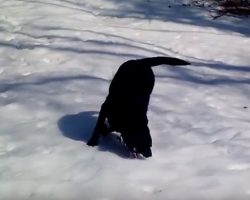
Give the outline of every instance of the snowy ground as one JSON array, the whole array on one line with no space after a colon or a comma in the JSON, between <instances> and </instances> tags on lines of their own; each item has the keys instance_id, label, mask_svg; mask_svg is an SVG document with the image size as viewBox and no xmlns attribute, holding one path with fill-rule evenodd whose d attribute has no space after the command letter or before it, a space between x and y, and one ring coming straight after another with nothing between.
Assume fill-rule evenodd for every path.
<instances>
[{"instance_id":1,"label":"snowy ground","mask_svg":"<svg viewBox=\"0 0 250 200\"><path fill-rule=\"evenodd\" d=\"M0 0L0 200L42 199L105 200L141 199L192 200L250 200L250 36L250 19L222 18L213 21L206 11L181 6L177 4L169 8L167 2L162 0L149 1L139 0L127 1L109 0ZM150 128L153 140L153 157L145 160L129 159L127 150L111 137L103 139L100 147L92 148L85 144L94 127L100 106L106 96L111 79L121 63L127 60L150 56L165 56L178 57L192 62L192 66L178 67L160 66L154 69L156 77L156 84L152 95L148 114Z\"/></svg>"}]
</instances>

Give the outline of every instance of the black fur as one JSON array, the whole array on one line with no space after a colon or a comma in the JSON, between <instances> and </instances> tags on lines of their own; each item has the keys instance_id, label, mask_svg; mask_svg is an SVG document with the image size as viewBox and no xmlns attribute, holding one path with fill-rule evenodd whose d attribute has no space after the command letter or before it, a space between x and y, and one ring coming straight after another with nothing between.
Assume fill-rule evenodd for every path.
<instances>
[{"instance_id":1,"label":"black fur","mask_svg":"<svg viewBox=\"0 0 250 200\"><path fill-rule=\"evenodd\" d=\"M191 63L176 58L164 57L154 57L152 58L146 58L138 60L130 60L122 64L115 75L110 85L109 93L101 108L95 129L91 138L88 143L88 145L93 146L98 145L98 139L100 135L114 131L120 132L123 140L130 150L131 152L140 153L145 157L149 157L152 156L151 148L152 144L152 140L148 126L147 111L151 93L153 89L155 80L151 67L163 64L172 65L187 65ZM109 126L106 125L105 120L108 121Z\"/></svg>"}]
</instances>

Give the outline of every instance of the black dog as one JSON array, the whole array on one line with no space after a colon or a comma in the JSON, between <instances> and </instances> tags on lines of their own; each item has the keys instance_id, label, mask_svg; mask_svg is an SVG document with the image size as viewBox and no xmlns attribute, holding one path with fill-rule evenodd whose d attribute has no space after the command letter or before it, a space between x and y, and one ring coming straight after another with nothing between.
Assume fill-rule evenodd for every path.
<instances>
[{"instance_id":1,"label":"black dog","mask_svg":"<svg viewBox=\"0 0 250 200\"><path fill-rule=\"evenodd\" d=\"M87 145L94 146L98 145L98 139L101 134L106 134L115 131L120 132L124 142L131 152L135 154L141 154L145 157L149 157L152 156L151 148L152 142L148 126L147 111L151 93L153 89L155 80L153 71L152 71L151 67L163 64L172 65L189 65L190 63L180 59L168 57L155 57L151 58L146 58L138 60L130 60L122 64L115 75L109 87L109 93L101 108L95 129L91 138Z\"/></svg>"}]
</instances>

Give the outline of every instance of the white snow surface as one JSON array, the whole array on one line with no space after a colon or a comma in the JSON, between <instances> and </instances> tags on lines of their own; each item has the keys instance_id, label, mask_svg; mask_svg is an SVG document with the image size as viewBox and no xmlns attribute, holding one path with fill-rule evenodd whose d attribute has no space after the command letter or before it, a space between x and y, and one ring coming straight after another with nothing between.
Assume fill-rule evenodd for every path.
<instances>
[{"instance_id":1,"label":"white snow surface","mask_svg":"<svg viewBox=\"0 0 250 200\"><path fill-rule=\"evenodd\" d=\"M237 18L223 17L213 20L209 13L204 10L181 5L181 1L143 0L0 0L0 200L58 200L123 200L127 199L192 200L250 200L250 36L250 20L246 18ZM88 147L86 143L94 128L100 107L106 96L110 82L119 66L126 60L154 56L172 56L188 60L193 65L173 67L163 65L154 68L156 80L148 111L149 125L153 141L153 157L148 159L131 159L126 148L111 136L101 139L99 147Z\"/></svg>"}]
</instances>

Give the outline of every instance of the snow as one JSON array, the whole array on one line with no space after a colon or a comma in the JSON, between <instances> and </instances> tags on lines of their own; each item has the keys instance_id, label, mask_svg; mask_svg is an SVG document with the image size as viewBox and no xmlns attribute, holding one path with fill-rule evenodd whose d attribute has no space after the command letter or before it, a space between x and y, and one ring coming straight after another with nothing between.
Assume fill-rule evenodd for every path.
<instances>
[{"instance_id":1,"label":"snow","mask_svg":"<svg viewBox=\"0 0 250 200\"><path fill-rule=\"evenodd\" d=\"M250 77L250 34L249 19L224 17L213 20L209 13L201 9L181 6L181 1L143 0L123 1L109 0L0 0L0 196L0 200L45 199L90 199L101 200L122 199L215 200L242 200L250 198ZM164 65L154 68L156 83L151 99L148 113L150 130L153 140L153 157L148 159L129 159L127 150L112 135L102 139L99 147L93 148L85 145L95 125L101 104L107 95L109 84L117 69L124 61L148 56L172 56L181 58L191 62L191 66L169 67Z\"/></svg>"}]
</instances>

